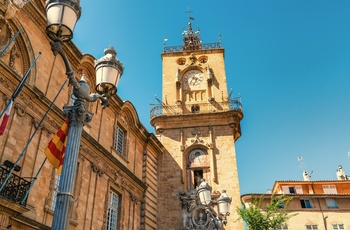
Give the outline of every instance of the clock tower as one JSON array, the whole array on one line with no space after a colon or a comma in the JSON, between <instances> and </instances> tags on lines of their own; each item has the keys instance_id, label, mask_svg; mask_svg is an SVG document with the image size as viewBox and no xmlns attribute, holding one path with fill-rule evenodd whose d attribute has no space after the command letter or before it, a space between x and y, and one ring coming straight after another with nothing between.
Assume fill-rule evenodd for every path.
<instances>
[{"instance_id":1,"label":"clock tower","mask_svg":"<svg viewBox=\"0 0 350 230\"><path fill-rule=\"evenodd\" d=\"M224 229L243 229L243 224L237 221L236 207L241 206L235 147L235 142L241 135L240 122L243 117L241 102L228 93L224 59L224 50L219 43L202 44L200 37L200 31L194 31L191 23L188 23L188 29L183 31L183 46L165 47L162 56L162 102L151 110L151 122L161 143L166 147L167 152L161 156L158 162L158 183L157 188L158 198L156 203L158 212L157 229L218 229L217 225L213 219L224 221L225 216L219 213L217 206L218 199L223 193L223 189L232 198L231 209L231 215L227 216L227 224ZM208 213L205 206L200 203L196 194L203 178L212 188L212 202L209 206L212 212Z\"/></svg>"}]
</instances>

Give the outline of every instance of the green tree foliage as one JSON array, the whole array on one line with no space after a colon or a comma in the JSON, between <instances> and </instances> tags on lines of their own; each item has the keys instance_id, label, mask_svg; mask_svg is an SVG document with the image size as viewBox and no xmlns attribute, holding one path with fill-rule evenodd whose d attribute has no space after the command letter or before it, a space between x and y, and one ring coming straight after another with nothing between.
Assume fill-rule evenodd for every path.
<instances>
[{"instance_id":1,"label":"green tree foliage","mask_svg":"<svg viewBox=\"0 0 350 230\"><path fill-rule=\"evenodd\" d=\"M296 214L289 215L286 210L286 208L293 197L286 197L283 195L274 197L272 194L270 202L263 206L264 194L258 198L254 198L252 195L251 202L249 205L242 204L242 208L236 208L239 216L239 220L243 220L247 224L248 230L275 230L278 226L282 225L286 225L289 219Z\"/></svg>"}]
</instances>

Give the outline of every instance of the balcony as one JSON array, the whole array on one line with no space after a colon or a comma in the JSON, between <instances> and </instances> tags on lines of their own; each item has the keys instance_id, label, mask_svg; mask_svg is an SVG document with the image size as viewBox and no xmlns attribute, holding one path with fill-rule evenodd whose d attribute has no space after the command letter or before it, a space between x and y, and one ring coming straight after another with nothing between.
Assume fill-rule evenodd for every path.
<instances>
[{"instance_id":1,"label":"balcony","mask_svg":"<svg viewBox=\"0 0 350 230\"><path fill-rule=\"evenodd\" d=\"M1 192L0 193L0 197L15 203L20 204L25 206L26 204L26 200L22 201L26 194L30 186L30 182L12 173L9 178L5 186ZM10 172L11 171L1 166L0 167L0 184L1 186Z\"/></svg>"},{"instance_id":2,"label":"balcony","mask_svg":"<svg viewBox=\"0 0 350 230\"><path fill-rule=\"evenodd\" d=\"M205 50L216 49L222 48L222 47L220 42L215 42L217 43L213 43L201 44L201 50ZM182 46L166 46L168 47L164 47L164 53L167 53L180 52L184 51L184 47Z\"/></svg>"},{"instance_id":3,"label":"balcony","mask_svg":"<svg viewBox=\"0 0 350 230\"><path fill-rule=\"evenodd\" d=\"M236 99L232 99L226 102L199 103L195 104L187 105L176 105L172 106L166 105L156 105L151 109L150 113L150 117L151 119L158 116L166 115L170 116L175 115L194 114L207 113L224 112L233 110L242 112L242 105L240 101L240 98Z\"/></svg>"}]
</instances>

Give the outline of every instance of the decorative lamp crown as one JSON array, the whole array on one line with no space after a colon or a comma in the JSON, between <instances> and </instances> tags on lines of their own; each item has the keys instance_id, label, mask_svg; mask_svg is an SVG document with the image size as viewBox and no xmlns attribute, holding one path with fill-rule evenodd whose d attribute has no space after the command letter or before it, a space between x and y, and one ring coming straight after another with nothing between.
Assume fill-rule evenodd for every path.
<instances>
[{"instance_id":1,"label":"decorative lamp crown","mask_svg":"<svg viewBox=\"0 0 350 230\"><path fill-rule=\"evenodd\" d=\"M52 39L56 38L60 39L64 42L71 40L73 36L73 31L76 23L80 17L81 13L80 0L48 0L46 3L47 21L46 34Z\"/></svg>"},{"instance_id":2,"label":"decorative lamp crown","mask_svg":"<svg viewBox=\"0 0 350 230\"><path fill-rule=\"evenodd\" d=\"M201 182L197 189L197 196L199 197L201 204L205 205L206 206L210 204L211 202L211 193L212 189L207 182L206 183L204 179L201 179Z\"/></svg>"},{"instance_id":3,"label":"decorative lamp crown","mask_svg":"<svg viewBox=\"0 0 350 230\"><path fill-rule=\"evenodd\" d=\"M117 92L117 87L120 79L123 73L124 68L122 64L116 57L117 53L115 49L111 46L103 51L106 55L95 61L96 81L96 90L99 94L103 94L109 97L113 95Z\"/></svg>"}]
</instances>

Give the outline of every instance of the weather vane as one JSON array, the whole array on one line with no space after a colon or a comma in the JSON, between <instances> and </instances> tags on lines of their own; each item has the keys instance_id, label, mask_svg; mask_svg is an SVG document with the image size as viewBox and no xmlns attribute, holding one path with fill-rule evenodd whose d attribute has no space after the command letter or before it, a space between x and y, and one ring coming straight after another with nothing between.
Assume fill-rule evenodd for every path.
<instances>
[{"instance_id":1,"label":"weather vane","mask_svg":"<svg viewBox=\"0 0 350 230\"><path fill-rule=\"evenodd\" d=\"M190 10L190 6L188 6L188 12L187 10L189 20L196 20L194 18L189 15L191 14L189 13L194 12Z\"/></svg>"}]
</instances>

